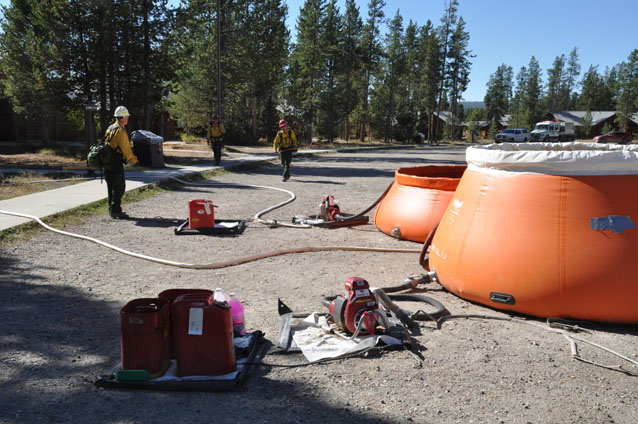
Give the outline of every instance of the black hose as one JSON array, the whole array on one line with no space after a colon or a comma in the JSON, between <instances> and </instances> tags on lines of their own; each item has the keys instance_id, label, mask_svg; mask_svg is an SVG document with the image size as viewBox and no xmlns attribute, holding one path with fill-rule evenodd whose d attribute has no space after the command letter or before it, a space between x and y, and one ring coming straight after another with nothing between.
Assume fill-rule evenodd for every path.
<instances>
[{"instance_id":1,"label":"black hose","mask_svg":"<svg viewBox=\"0 0 638 424\"><path fill-rule=\"evenodd\" d=\"M331 303L333 302L336 297L337 296L323 296L321 302L322 300L322 305L328 308L329 308Z\"/></svg>"},{"instance_id":2,"label":"black hose","mask_svg":"<svg viewBox=\"0 0 638 424\"><path fill-rule=\"evenodd\" d=\"M416 287L415 286L411 281L397 286L387 287L383 287L382 290L386 293L394 293L406 290L410 290Z\"/></svg>"},{"instance_id":3,"label":"black hose","mask_svg":"<svg viewBox=\"0 0 638 424\"><path fill-rule=\"evenodd\" d=\"M430 271L429 266L429 258L426 265L425 257L426 253L432 242L437 229L441 221L434 225L427 237L425 241L421 252L419 258L419 264L425 268L426 270Z\"/></svg>"},{"instance_id":4,"label":"black hose","mask_svg":"<svg viewBox=\"0 0 638 424\"><path fill-rule=\"evenodd\" d=\"M412 319L421 321L430 320L433 318L438 318L449 313L443 304L436 300L432 298L426 296L413 294L391 294L393 295L388 295L392 301L408 301L423 302L427 303L432 306L437 310L431 313L420 312L422 313L415 313L412 315Z\"/></svg>"},{"instance_id":5,"label":"black hose","mask_svg":"<svg viewBox=\"0 0 638 424\"><path fill-rule=\"evenodd\" d=\"M344 217L340 215L336 216L336 219L340 221L346 221L353 220L359 218L364 215L370 211L381 202L381 201L387 194L394 183L394 180L386 189L380 197L370 206L365 210L357 214L346 217Z\"/></svg>"}]
</instances>

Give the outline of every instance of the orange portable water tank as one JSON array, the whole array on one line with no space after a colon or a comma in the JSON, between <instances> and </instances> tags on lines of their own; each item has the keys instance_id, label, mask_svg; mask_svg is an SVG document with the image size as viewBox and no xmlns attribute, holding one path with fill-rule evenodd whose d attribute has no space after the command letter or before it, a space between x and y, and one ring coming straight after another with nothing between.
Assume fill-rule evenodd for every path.
<instances>
[{"instance_id":1,"label":"orange portable water tank","mask_svg":"<svg viewBox=\"0 0 638 424\"><path fill-rule=\"evenodd\" d=\"M635 257L638 249L638 146L602 145L587 143L559 143L505 144L468 148L466 155L468 166L440 223L430 247L429 264L445 288L463 298L497 308L542 317L559 317L623 323L638 323L638 262Z\"/></svg>"},{"instance_id":2,"label":"orange portable water tank","mask_svg":"<svg viewBox=\"0 0 638 424\"><path fill-rule=\"evenodd\" d=\"M203 199L195 199L190 201L189 202L189 228L193 229L200 228L215 228L214 211L214 206L212 201Z\"/></svg>"},{"instance_id":3,"label":"orange portable water tank","mask_svg":"<svg viewBox=\"0 0 638 424\"><path fill-rule=\"evenodd\" d=\"M433 227L437 224L448 205L467 165L431 165L427 166L407 167L399 168L395 173L395 180L385 196L375 211L374 222L377 229L396 238L419 242L423 242Z\"/></svg>"}]
</instances>

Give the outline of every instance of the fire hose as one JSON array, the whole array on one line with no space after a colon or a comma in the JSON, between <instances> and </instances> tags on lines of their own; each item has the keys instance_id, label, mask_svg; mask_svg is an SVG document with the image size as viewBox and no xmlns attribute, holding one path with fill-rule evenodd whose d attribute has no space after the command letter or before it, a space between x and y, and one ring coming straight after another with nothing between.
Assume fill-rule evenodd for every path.
<instances>
[{"instance_id":1,"label":"fire hose","mask_svg":"<svg viewBox=\"0 0 638 424\"><path fill-rule=\"evenodd\" d=\"M188 185L206 187L225 187L248 188L257 188L274 190L283 192L291 195L288 199L256 213L252 220L271 227L280 226L296 228L312 228L312 225L303 224L283 223L276 220L265 220L260 217L267 213L293 202L296 198L295 194L291 191L280 188L267 186L227 183L198 183L187 181L185 181L175 177L170 178L184 185Z\"/></svg>"},{"instance_id":2,"label":"fire hose","mask_svg":"<svg viewBox=\"0 0 638 424\"><path fill-rule=\"evenodd\" d=\"M419 250L409 249L396 249L352 246L309 246L297 248L284 249L250 256L232 260L213 263L194 264L190 263L184 263L157 258L126 250L94 238L57 229L48 225L37 217L31 215L2 210L0 210L0 213L34 220L43 227L53 232L71 237L89 241L129 256L165 265L182 268L195 269L218 269L238 265L271 257L287 254L312 252L327 251L357 251L372 252L395 253L419 253Z\"/></svg>"}]
</instances>

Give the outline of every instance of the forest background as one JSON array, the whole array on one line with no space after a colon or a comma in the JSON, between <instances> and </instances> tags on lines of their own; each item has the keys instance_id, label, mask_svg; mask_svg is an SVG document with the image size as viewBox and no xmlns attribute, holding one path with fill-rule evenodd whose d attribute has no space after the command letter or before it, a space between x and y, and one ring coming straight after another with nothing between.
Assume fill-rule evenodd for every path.
<instances>
[{"instance_id":1,"label":"forest background","mask_svg":"<svg viewBox=\"0 0 638 424\"><path fill-rule=\"evenodd\" d=\"M594 65L581 74L577 46L570 53L557 56L545 79L535 56L516 72L504 63L498 66L487 83L484 108L464 109L463 96L470 79L473 54L469 47L470 36L456 0L445 0L446 10L437 22L405 22L400 13L386 17L384 0L370 0L365 11L352 0L346 0L342 11L335 0L306 0L300 10L292 38L285 24L288 11L283 0L189 0L172 7L166 0L99 0L81 3L68 0L12 0L2 11L0 42L0 98L5 99L19 122L38 122L43 141L84 139L86 107L97 109L97 132L100 136L111 121L112 111L122 103L133 113L128 129L148 129L161 134L167 112L187 134L202 132L213 113L220 113L228 128L227 140L235 144L248 144L273 137L280 118L298 122L299 138L308 142L316 138L409 141L419 131L431 139L461 137L461 122L468 122L470 129L479 121L491 121L494 126L505 113L515 114L520 125L530 127L550 110L615 110L619 129L638 109L638 50L631 51L626 61L600 70ZM451 112L444 126L435 118L443 111Z\"/></svg>"}]
</instances>

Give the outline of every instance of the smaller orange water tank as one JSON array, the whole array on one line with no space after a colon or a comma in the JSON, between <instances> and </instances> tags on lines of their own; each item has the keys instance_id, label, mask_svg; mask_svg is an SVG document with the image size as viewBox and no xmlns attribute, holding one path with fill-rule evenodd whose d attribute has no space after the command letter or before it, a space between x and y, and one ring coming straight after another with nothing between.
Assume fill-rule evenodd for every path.
<instances>
[{"instance_id":1,"label":"smaller orange water tank","mask_svg":"<svg viewBox=\"0 0 638 424\"><path fill-rule=\"evenodd\" d=\"M395 180L388 192L377 208L374 217L374 225L382 232L397 238L418 242L423 242L433 227L438 223L447 207L466 168L466 165L431 165L427 166L407 167L399 168L395 173Z\"/></svg>"}]
</instances>

